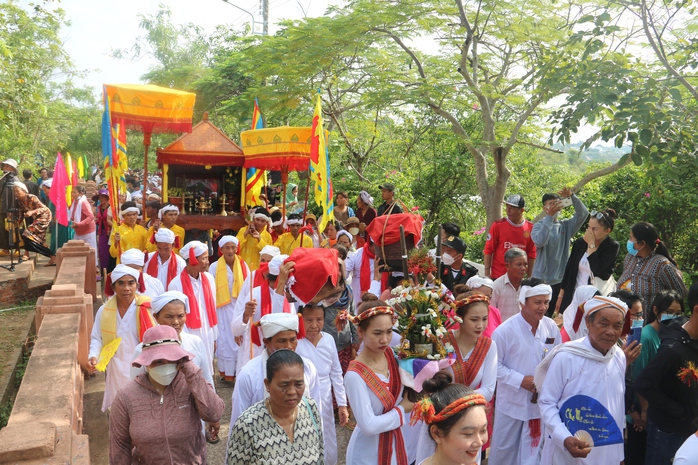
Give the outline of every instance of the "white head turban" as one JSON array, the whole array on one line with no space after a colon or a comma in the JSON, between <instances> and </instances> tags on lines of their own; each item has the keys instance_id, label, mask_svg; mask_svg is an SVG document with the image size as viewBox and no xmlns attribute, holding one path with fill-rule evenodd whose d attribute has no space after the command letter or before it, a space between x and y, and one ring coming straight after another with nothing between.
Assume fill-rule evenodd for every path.
<instances>
[{"instance_id":1,"label":"white head turban","mask_svg":"<svg viewBox=\"0 0 698 465\"><path fill-rule=\"evenodd\" d=\"M14 185L14 187L16 187L28 193L28 192L27 188L24 183L20 182L15 182Z\"/></svg>"},{"instance_id":2,"label":"white head turban","mask_svg":"<svg viewBox=\"0 0 698 465\"><path fill-rule=\"evenodd\" d=\"M272 257L274 257L280 254L281 253L279 248L274 246L267 245L263 247L263 248L260 252L260 256L263 255L268 255Z\"/></svg>"},{"instance_id":3,"label":"white head turban","mask_svg":"<svg viewBox=\"0 0 698 465\"><path fill-rule=\"evenodd\" d=\"M225 245L229 243L233 243L236 246L238 246L239 242L237 238L234 236L230 235L226 235L221 237L218 244L220 250L221 249L225 246Z\"/></svg>"},{"instance_id":4,"label":"white head turban","mask_svg":"<svg viewBox=\"0 0 698 465\"><path fill-rule=\"evenodd\" d=\"M374 201L374 199L365 191L360 191L359 196L362 201L366 204L370 206L372 206Z\"/></svg>"},{"instance_id":5,"label":"white head turban","mask_svg":"<svg viewBox=\"0 0 698 465\"><path fill-rule=\"evenodd\" d=\"M176 235L169 229L164 227L160 227L154 236L155 242L165 243L172 244L175 242Z\"/></svg>"},{"instance_id":6,"label":"white head turban","mask_svg":"<svg viewBox=\"0 0 698 465\"><path fill-rule=\"evenodd\" d=\"M283 313L272 313L262 317L259 322L260 328L264 339L270 338L282 331L293 331L297 333L299 328L299 315Z\"/></svg>"},{"instance_id":7,"label":"white head turban","mask_svg":"<svg viewBox=\"0 0 698 465\"><path fill-rule=\"evenodd\" d=\"M523 307L527 298L536 296L541 295L545 295L552 296L552 289L550 285L544 284L540 284L532 287L525 285L521 286L519 293L519 302Z\"/></svg>"},{"instance_id":8,"label":"white head turban","mask_svg":"<svg viewBox=\"0 0 698 465\"><path fill-rule=\"evenodd\" d=\"M179 252L181 257L186 260L190 260L190 250L193 250L193 256L198 257L204 254L204 253L208 253L208 249L207 245L199 241L191 241L182 247Z\"/></svg>"},{"instance_id":9,"label":"white head turban","mask_svg":"<svg viewBox=\"0 0 698 465\"><path fill-rule=\"evenodd\" d=\"M186 313L189 313L188 299L186 295L178 291L168 291L163 293L152 299L151 304L151 309L153 314L156 314L160 312L164 306L175 300L180 301L185 304Z\"/></svg>"},{"instance_id":10,"label":"white head turban","mask_svg":"<svg viewBox=\"0 0 698 465\"><path fill-rule=\"evenodd\" d=\"M118 264L111 273L111 282L114 283L125 275L129 275L133 277L138 281L140 275L139 271L123 264Z\"/></svg>"},{"instance_id":11,"label":"white head turban","mask_svg":"<svg viewBox=\"0 0 698 465\"><path fill-rule=\"evenodd\" d=\"M491 279L478 276L470 277L466 283L467 287L474 290L479 288L483 286L493 289L493 282Z\"/></svg>"},{"instance_id":12,"label":"white head turban","mask_svg":"<svg viewBox=\"0 0 698 465\"><path fill-rule=\"evenodd\" d=\"M339 231L338 232L336 238L338 241L341 236L347 236L347 237L351 243L353 241L353 237L352 234L345 230L341 230Z\"/></svg>"},{"instance_id":13,"label":"white head turban","mask_svg":"<svg viewBox=\"0 0 698 465\"><path fill-rule=\"evenodd\" d=\"M159 210L158 214L158 218L161 219L164 213L170 211L175 211L179 214L179 208L175 205L166 205Z\"/></svg>"},{"instance_id":14,"label":"white head turban","mask_svg":"<svg viewBox=\"0 0 698 465\"><path fill-rule=\"evenodd\" d=\"M143 252L137 249L133 248L134 249L129 249L122 253L120 258L121 264L126 265L144 266L144 258L145 256Z\"/></svg>"},{"instance_id":15,"label":"white head turban","mask_svg":"<svg viewBox=\"0 0 698 465\"><path fill-rule=\"evenodd\" d=\"M584 306L585 315L589 316L604 308L613 308L621 312L624 318L628 310L627 305L620 299L613 297L596 296L585 303Z\"/></svg>"},{"instance_id":16,"label":"white head turban","mask_svg":"<svg viewBox=\"0 0 698 465\"><path fill-rule=\"evenodd\" d=\"M277 255L270 261L268 265L269 269L269 274L278 276L280 271L280 267L288 257L288 255Z\"/></svg>"},{"instance_id":17,"label":"white head turban","mask_svg":"<svg viewBox=\"0 0 698 465\"><path fill-rule=\"evenodd\" d=\"M47 180L43 181L42 186L45 186L49 188L49 190L52 186L53 178L48 178Z\"/></svg>"}]
</instances>

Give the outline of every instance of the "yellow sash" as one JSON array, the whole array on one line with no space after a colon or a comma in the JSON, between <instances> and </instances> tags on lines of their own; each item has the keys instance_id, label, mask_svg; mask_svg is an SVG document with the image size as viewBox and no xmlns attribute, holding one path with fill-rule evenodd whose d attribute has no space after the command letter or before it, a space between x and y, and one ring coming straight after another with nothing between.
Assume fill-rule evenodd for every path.
<instances>
[{"instance_id":1,"label":"yellow sash","mask_svg":"<svg viewBox=\"0 0 698 465\"><path fill-rule=\"evenodd\" d=\"M100 322L100 326L103 346L105 346L111 342L116 338L116 330L117 312L116 295L115 297L110 298L104 306ZM142 309L141 305L146 302L150 302L150 298L144 295L140 295L136 294L136 317L137 331L140 337L141 314ZM152 327L157 324L150 313L146 310L147 315L142 315L152 321Z\"/></svg>"},{"instance_id":2,"label":"yellow sash","mask_svg":"<svg viewBox=\"0 0 698 465\"><path fill-rule=\"evenodd\" d=\"M228 286L227 264L226 263L224 257L221 256L217 262L216 275L216 304L217 308L223 307L231 302L231 291ZM232 297L237 298L242 288L244 279L241 259L238 255L235 260L234 264L232 268L233 276Z\"/></svg>"}]
</instances>

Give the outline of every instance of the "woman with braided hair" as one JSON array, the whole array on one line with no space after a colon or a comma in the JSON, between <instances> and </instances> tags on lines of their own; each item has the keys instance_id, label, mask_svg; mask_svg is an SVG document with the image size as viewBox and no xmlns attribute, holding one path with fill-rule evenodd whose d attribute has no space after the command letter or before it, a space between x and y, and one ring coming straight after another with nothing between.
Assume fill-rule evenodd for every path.
<instances>
[{"instance_id":1,"label":"woman with braided hair","mask_svg":"<svg viewBox=\"0 0 698 465\"><path fill-rule=\"evenodd\" d=\"M448 334L449 341L453 347L456 360L453 364L445 370L452 376L455 382L463 385L483 396L486 402L491 402L494 395L497 378L497 351L496 344L489 337L482 335L488 325L489 309L489 297L481 293L471 291L459 295L455 302L456 308L456 316L462 321L458 330L451 330ZM422 429L419 439L417 457L418 462L434 452L433 441L429 440L426 424Z\"/></svg>"},{"instance_id":2,"label":"woman with braided hair","mask_svg":"<svg viewBox=\"0 0 698 465\"><path fill-rule=\"evenodd\" d=\"M435 446L435 452L421 461L419 465L467 465L479 463L482 447L488 441L487 422L485 407L487 402L483 396L460 384L451 384L452 378L450 374L440 371L432 378L423 382L423 391L430 395L414 405L411 422L421 420L428 425L428 433Z\"/></svg>"},{"instance_id":3,"label":"woman with braided hair","mask_svg":"<svg viewBox=\"0 0 698 465\"><path fill-rule=\"evenodd\" d=\"M338 327L347 319L356 325L359 335L363 341L363 349L355 360L351 361L345 377L346 396L352 407L357 424L352 434L347 450L346 463L354 465L377 465L408 464L408 460L401 428L407 421L406 415L412 410L413 404L407 397L403 397L403 386L400 380L397 361L390 345L393 331L394 310L384 302L379 300L372 294L366 293L355 317L344 311L338 316Z\"/></svg>"}]
</instances>

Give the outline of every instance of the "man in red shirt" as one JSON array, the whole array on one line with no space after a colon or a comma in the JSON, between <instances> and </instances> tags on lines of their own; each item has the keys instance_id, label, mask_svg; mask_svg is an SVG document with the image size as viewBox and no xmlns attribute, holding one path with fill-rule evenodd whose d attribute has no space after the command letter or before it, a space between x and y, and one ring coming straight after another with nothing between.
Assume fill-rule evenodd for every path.
<instances>
[{"instance_id":1,"label":"man in red shirt","mask_svg":"<svg viewBox=\"0 0 698 465\"><path fill-rule=\"evenodd\" d=\"M533 270L536 254L536 248L531 236L533 224L523 218L525 199L519 194L515 194L508 197L505 202L506 206L506 218L499 219L492 224L488 233L484 251L484 258L485 276L494 280L506 273L504 255L507 250L516 247L526 251L528 258L528 270Z\"/></svg>"}]
</instances>

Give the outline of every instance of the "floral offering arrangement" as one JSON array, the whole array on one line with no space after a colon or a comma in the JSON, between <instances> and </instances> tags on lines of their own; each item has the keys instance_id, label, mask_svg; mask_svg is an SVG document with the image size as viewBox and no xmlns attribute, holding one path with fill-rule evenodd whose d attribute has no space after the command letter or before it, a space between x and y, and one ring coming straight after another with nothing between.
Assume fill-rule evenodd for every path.
<instances>
[{"instance_id":1,"label":"floral offering arrangement","mask_svg":"<svg viewBox=\"0 0 698 465\"><path fill-rule=\"evenodd\" d=\"M437 269L433 260L425 246L420 248L415 248L409 251L407 264L409 274L414 277L417 283L424 283L428 274L437 275Z\"/></svg>"},{"instance_id":2,"label":"floral offering arrangement","mask_svg":"<svg viewBox=\"0 0 698 465\"><path fill-rule=\"evenodd\" d=\"M455 314L450 298L442 289L438 279L433 288L422 285L410 285L406 280L402 286L395 287L391 292L394 297L388 300L388 304L394 308L397 314L397 326L401 339L401 343L395 350L400 359L413 357L434 360L440 360L448 357L454 350L452 346L448 341L447 331L453 324L463 322ZM427 254L425 249L415 249L408 260L408 270L415 275L416 283L423 283L427 274L435 272L436 268L431 257Z\"/></svg>"}]
</instances>

